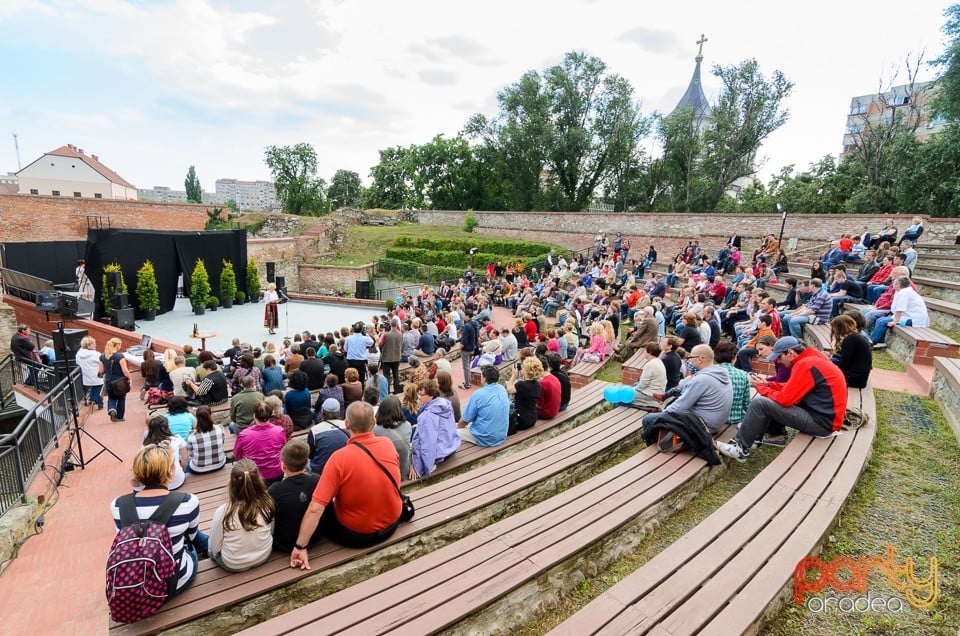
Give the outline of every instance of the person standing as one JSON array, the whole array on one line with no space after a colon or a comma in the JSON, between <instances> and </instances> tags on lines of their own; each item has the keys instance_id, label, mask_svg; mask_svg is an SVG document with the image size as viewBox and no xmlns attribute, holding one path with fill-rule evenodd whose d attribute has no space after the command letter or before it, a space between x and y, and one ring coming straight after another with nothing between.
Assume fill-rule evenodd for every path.
<instances>
[{"instance_id":1,"label":"person standing","mask_svg":"<svg viewBox=\"0 0 960 636\"><path fill-rule=\"evenodd\" d=\"M81 340L81 347L76 356L76 362L81 371L83 384L87 391L86 402L95 404L98 409L103 409L102 391L103 387L103 380L99 375L99 353L96 349L96 341L93 337L87 336Z\"/></svg>"},{"instance_id":2,"label":"person standing","mask_svg":"<svg viewBox=\"0 0 960 636\"><path fill-rule=\"evenodd\" d=\"M373 339L365 333L363 322L358 322L353 325L351 334L344 339L343 347L348 367L356 369L358 373L360 382L363 383L366 378L366 370L368 362L368 350L374 343Z\"/></svg>"},{"instance_id":3,"label":"person standing","mask_svg":"<svg viewBox=\"0 0 960 636\"><path fill-rule=\"evenodd\" d=\"M264 325L268 330L268 334L275 334L278 323L278 312L279 296L277 292L275 283L269 283L265 291L263 296L265 304L264 317Z\"/></svg>"},{"instance_id":4,"label":"person standing","mask_svg":"<svg viewBox=\"0 0 960 636\"><path fill-rule=\"evenodd\" d=\"M112 422L124 421L125 409L125 397L130 388L130 375L126 361L120 350L122 343L119 338L112 338L106 343L104 351L99 360L100 364L99 370L102 374L108 397L108 412ZM120 379L126 379L126 391L120 391L112 385Z\"/></svg>"},{"instance_id":5,"label":"person standing","mask_svg":"<svg viewBox=\"0 0 960 636\"><path fill-rule=\"evenodd\" d=\"M381 353L381 367L385 376L390 380L392 378L393 393L400 393L402 389L399 371L399 366L401 361L402 337L399 328L399 323L392 320L384 326L385 330L381 337L380 347Z\"/></svg>"},{"instance_id":6,"label":"person standing","mask_svg":"<svg viewBox=\"0 0 960 636\"><path fill-rule=\"evenodd\" d=\"M464 377L463 384L458 387L467 390L471 389L471 367L472 359L478 347L478 337L479 337L477 325L473 318L472 312L469 309L465 311L465 321L461 333L461 360Z\"/></svg>"},{"instance_id":7,"label":"person standing","mask_svg":"<svg viewBox=\"0 0 960 636\"><path fill-rule=\"evenodd\" d=\"M30 337L30 327L23 323L21 323L12 337L10 347L11 351L17 360L21 362L25 371L22 375L24 378L24 384L29 386L36 387L37 383L37 366L39 359L35 350L36 346Z\"/></svg>"}]
</instances>

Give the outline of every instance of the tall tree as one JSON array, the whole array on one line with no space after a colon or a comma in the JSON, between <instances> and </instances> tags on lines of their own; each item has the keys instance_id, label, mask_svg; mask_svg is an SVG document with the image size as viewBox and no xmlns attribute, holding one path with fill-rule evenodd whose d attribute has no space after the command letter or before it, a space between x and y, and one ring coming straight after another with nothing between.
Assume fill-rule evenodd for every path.
<instances>
[{"instance_id":1,"label":"tall tree","mask_svg":"<svg viewBox=\"0 0 960 636\"><path fill-rule=\"evenodd\" d=\"M363 192L365 197L362 205L366 208L405 209L414 207L414 201L412 175L408 159L409 149L398 146L379 150L380 160L378 164L371 169L370 175L373 180L371 186Z\"/></svg>"},{"instance_id":2,"label":"tall tree","mask_svg":"<svg viewBox=\"0 0 960 636\"><path fill-rule=\"evenodd\" d=\"M316 177L317 167L317 155L313 146L307 143L299 143L293 146L268 146L265 151L265 163L271 171L277 194L286 213L301 215L319 215L329 211L329 204L325 196L325 181Z\"/></svg>"},{"instance_id":3,"label":"tall tree","mask_svg":"<svg viewBox=\"0 0 960 636\"><path fill-rule=\"evenodd\" d=\"M944 11L946 21L942 29L949 40L945 52L932 63L942 68L939 79L940 89L936 104L937 111L952 121L960 121L960 4L953 4Z\"/></svg>"},{"instance_id":4,"label":"tall tree","mask_svg":"<svg viewBox=\"0 0 960 636\"><path fill-rule=\"evenodd\" d=\"M530 70L516 83L504 89L498 96L500 111L492 121L476 114L467 125L466 133L494 149L497 160L496 169L511 185L506 203L514 209L582 210L586 208L602 183L618 169L622 170L632 161L639 139L646 131L649 124L634 101L632 87L623 77L608 73L604 62L581 52L568 52L559 65L546 69L542 75Z\"/></svg>"},{"instance_id":5,"label":"tall tree","mask_svg":"<svg viewBox=\"0 0 960 636\"><path fill-rule=\"evenodd\" d=\"M331 208L335 210L344 207L359 207L361 203L361 182L359 174L352 171L340 169L334 175L331 180L327 193Z\"/></svg>"},{"instance_id":6,"label":"tall tree","mask_svg":"<svg viewBox=\"0 0 960 636\"><path fill-rule=\"evenodd\" d=\"M202 203L202 188L196 173L195 166L190 164L184 183L188 202L197 203Z\"/></svg>"}]
</instances>

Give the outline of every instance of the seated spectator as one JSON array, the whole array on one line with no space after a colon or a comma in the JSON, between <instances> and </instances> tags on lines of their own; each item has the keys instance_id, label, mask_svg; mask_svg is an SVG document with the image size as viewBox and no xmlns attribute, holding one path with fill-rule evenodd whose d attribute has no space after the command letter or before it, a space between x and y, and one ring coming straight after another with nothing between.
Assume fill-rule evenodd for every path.
<instances>
[{"instance_id":1,"label":"seated spectator","mask_svg":"<svg viewBox=\"0 0 960 636\"><path fill-rule=\"evenodd\" d=\"M283 480L270 485L268 492L275 504L275 514L272 545L275 550L282 552L292 551L297 538L301 523L320 476L306 471L310 454L306 443L300 438L289 440L281 451L281 467L283 471ZM320 535L315 532L308 542L312 544Z\"/></svg>"},{"instance_id":2,"label":"seated spectator","mask_svg":"<svg viewBox=\"0 0 960 636\"><path fill-rule=\"evenodd\" d=\"M186 366L195 369L200 366L198 354L194 352L193 347L189 344L185 344L182 348Z\"/></svg>"},{"instance_id":3,"label":"seated spectator","mask_svg":"<svg viewBox=\"0 0 960 636\"><path fill-rule=\"evenodd\" d=\"M331 455L337 450L343 447L349 440L349 435L342 420L340 419L341 405L332 398L327 398L321 406L319 421L310 428L307 439L310 461L310 471L316 474L322 474L324 468Z\"/></svg>"},{"instance_id":4,"label":"seated spectator","mask_svg":"<svg viewBox=\"0 0 960 636\"><path fill-rule=\"evenodd\" d=\"M212 519L208 546L210 557L217 565L228 572L243 572L264 563L272 553L275 509L275 503L268 493L266 485L260 475L256 465L250 459L241 459L233 464L227 487L228 501L217 508Z\"/></svg>"},{"instance_id":5,"label":"seated spectator","mask_svg":"<svg viewBox=\"0 0 960 636\"><path fill-rule=\"evenodd\" d=\"M253 375L249 374L241 379L242 389L231 398L230 411L230 423L229 428L232 433L237 434L253 423L253 412L257 403L264 399L263 394L258 391L255 385L256 379Z\"/></svg>"},{"instance_id":6,"label":"seated spectator","mask_svg":"<svg viewBox=\"0 0 960 636\"><path fill-rule=\"evenodd\" d=\"M871 338L874 348L880 348L885 345L887 329L897 325L902 326L929 327L930 323L929 316L925 303L920 295L912 286L910 279L905 275L894 279L892 287L895 291L891 307L892 315L885 316L878 319L871 334Z\"/></svg>"},{"instance_id":7,"label":"seated spectator","mask_svg":"<svg viewBox=\"0 0 960 636\"><path fill-rule=\"evenodd\" d=\"M771 327L774 314L765 314L758 317L759 328L755 334L736 355L736 362L735 367L748 373L752 373L752 358L759 353L757 345L761 338L768 336L775 341L776 337Z\"/></svg>"},{"instance_id":8,"label":"seated spectator","mask_svg":"<svg viewBox=\"0 0 960 636\"><path fill-rule=\"evenodd\" d=\"M511 422L509 434L521 430L529 429L535 425L537 418L537 407L542 389L539 381L543 373L542 365L536 357L532 356L523 359L520 365L514 369L506 388L508 394L513 395L514 399L511 411Z\"/></svg>"},{"instance_id":9,"label":"seated spectator","mask_svg":"<svg viewBox=\"0 0 960 636\"><path fill-rule=\"evenodd\" d=\"M420 394L418 385L408 382L404 384L401 402L402 412L406 420L414 427L417 425L417 418L420 408Z\"/></svg>"},{"instance_id":10,"label":"seated spectator","mask_svg":"<svg viewBox=\"0 0 960 636\"><path fill-rule=\"evenodd\" d=\"M171 431L185 441L196 423L196 418L188 410L187 398L175 396L168 401L167 421Z\"/></svg>"},{"instance_id":11,"label":"seated spectator","mask_svg":"<svg viewBox=\"0 0 960 636\"><path fill-rule=\"evenodd\" d=\"M419 386L421 406L417 420L417 426L411 441L412 455L410 479L430 476L437 466L450 457L459 448L460 440L456 432L456 422L453 417L453 411L449 401L441 397L437 383L433 380L423 380Z\"/></svg>"},{"instance_id":12,"label":"seated spectator","mask_svg":"<svg viewBox=\"0 0 960 636\"><path fill-rule=\"evenodd\" d=\"M678 386L682 379L683 363L682 352L685 356L685 352L680 346L680 342L678 338L674 336L663 336L660 342L662 352L661 356L667 375L667 381L666 390L668 391Z\"/></svg>"},{"instance_id":13,"label":"seated spectator","mask_svg":"<svg viewBox=\"0 0 960 636\"><path fill-rule=\"evenodd\" d=\"M143 446L156 445L170 448L175 459L173 467L173 472L167 485L169 490L174 490L180 487L185 481L184 465L186 464L186 455L187 443L180 437L172 433L169 427L167 418L162 415L157 415L150 418L147 423L147 429L143 435Z\"/></svg>"},{"instance_id":14,"label":"seated spectator","mask_svg":"<svg viewBox=\"0 0 960 636\"><path fill-rule=\"evenodd\" d=\"M363 385L360 380L359 372L355 368L351 367L345 371L345 382L340 385L343 390L345 409L349 407L353 402L362 400L363 394Z\"/></svg>"},{"instance_id":15,"label":"seated spectator","mask_svg":"<svg viewBox=\"0 0 960 636\"><path fill-rule=\"evenodd\" d=\"M541 370L542 374L539 380L541 387L540 396L537 403L537 417L540 419L551 419L557 416L560 410L561 400L561 387L560 382L557 377L550 373L545 373L541 362Z\"/></svg>"},{"instance_id":16,"label":"seated spectator","mask_svg":"<svg viewBox=\"0 0 960 636\"><path fill-rule=\"evenodd\" d=\"M187 365L185 356L179 355L174 358L174 369L169 372L170 383L172 384L173 395L186 398L187 393L184 387L187 380L194 382L196 381L196 369Z\"/></svg>"},{"instance_id":17,"label":"seated spectator","mask_svg":"<svg viewBox=\"0 0 960 636\"><path fill-rule=\"evenodd\" d=\"M894 243L898 234L898 229L894 224L894 220L890 217L886 217L884 226L871 241L871 247L877 249L880 244L884 242Z\"/></svg>"},{"instance_id":18,"label":"seated spectator","mask_svg":"<svg viewBox=\"0 0 960 636\"><path fill-rule=\"evenodd\" d=\"M284 430L270 422L273 413L271 407L264 401L260 401L256 406L254 412L254 423L245 429L238 435L234 448L234 461L246 458L252 459L257 466L263 479L269 484L282 480L282 470L280 466L280 452L286 441Z\"/></svg>"},{"instance_id":19,"label":"seated spectator","mask_svg":"<svg viewBox=\"0 0 960 636\"><path fill-rule=\"evenodd\" d=\"M110 509L117 532L121 530L121 509L133 504L137 518L146 521L170 495L168 485L173 473L172 466L176 461L173 451L167 447L149 444L139 450L132 462L133 479L144 487L137 492L117 497L111 502ZM168 600L190 586L197 574L198 554L207 554L207 536L199 530L199 499L193 494L185 493L180 504L166 523L170 538L174 562L180 565Z\"/></svg>"},{"instance_id":20,"label":"seated spectator","mask_svg":"<svg viewBox=\"0 0 960 636\"><path fill-rule=\"evenodd\" d=\"M679 341L679 345L684 347L688 351L703 342L699 329L700 320L695 313L689 312L682 315L682 327L677 334Z\"/></svg>"},{"instance_id":21,"label":"seated spectator","mask_svg":"<svg viewBox=\"0 0 960 636\"><path fill-rule=\"evenodd\" d=\"M459 397L453 387L453 380L450 371L439 371L436 375L435 379L440 390L440 396L448 400L451 404L453 411L455 421L459 422L461 417L461 406Z\"/></svg>"},{"instance_id":22,"label":"seated spectator","mask_svg":"<svg viewBox=\"0 0 960 636\"><path fill-rule=\"evenodd\" d=\"M296 429L292 420L284 411L283 402L284 393L280 390L276 390L264 398L267 403L271 408L272 412L271 423L283 429L287 440L291 439Z\"/></svg>"},{"instance_id":23,"label":"seated spectator","mask_svg":"<svg viewBox=\"0 0 960 636\"><path fill-rule=\"evenodd\" d=\"M661 394L666 391L667 377L663 362L659 357L661 353L661 347L655 342L649 342L642 348L642 370L640 379L633 386L635 398L632 405L645 410L659 410L661 406L661 401L655 398L653 394Z\"/></svg>"},{"instance_id":24,"label":"seated spectator","mask_svg":"<svg viewBox=\"0 0 960 636\"><path fill-rule=\"evenodd\" d=\"M243 379L247 377L252 377L254 381L253 385L256 391L261 391L262 387L260 376L260 370L254 363L253 353L245 352L240 357L232 378L231 387L234 393L242 390L243 384Z\"/></svg>"},{"instance_id":25,"label":"seated spectator","mask_svg":"<svg viewBox=\"0 0 960 636\"><path fill-rule=\"evenodd\" d=\"M304 372L299 370L291 373L288 384L290 389L284 394L284 409L293 422L296 430L304 430L312 424L313 420L311 409L311 395L307 387L307 377Z\"/></svg>"},{"instance_id":26,"label":"seated spectator","mask_svg":"<svg viewBox=\"0 0 960 636\"><path fill-rule=\"evenodd\" d=\"M406 382L418 385L422 380L429 379L428 376L429 370L422 364L420 359L415 355L412 354L408 357L407 362L409 366L406 377Z\"/></svg>"},{"instance_id":27,"label":"seated spectator","mask_svg":"<svg viewBox=\"0 0 960 636\"><path fill-rule=\"evenodd\" d=\"M284 381L286 377L282 368L277 365L274 355L270 354L266 354L263 359L263 368L260 374L261 380L261 389L264 394L269 395L272 391L277 390L283 391L285 387Z\"/></svg>"},{"instance_id":28,"label":"seated spectator","mask_svg":"<svg viewBox=\"0 0 960 636\"><path fill-rule=\"evenodd\" d=\"M319 392L318 396L313 408L317 416L319 417L322 405L327 399L332 398L336 400L341 406L341 411L339 419L343 419L345 411L343 390L336 375L331 373L326 376L325 385Z\"/></svg>"},{"instance_id":29,"label":"seated spectator","mask_svg":"<svg viewBox=\"0 0 960 636\"><path fill-rule=\"evenodd\" d=\"M140 370L144 383L141 392L141 400L144 399L146 392L151 388L159 388L162 378L162 374L166 375L162 362L155 358L155 354L152 350L148 349L143 354L144 361L140 366ZM52 361L44 363L52 365Z\"/></svg>"},{"instance_id":30,"label":"seated spectator","mask_svg":"<svg viewBox=\"0 0 960 636\"><path fill-rule=\"evenodd\" d=\"M783 330L799 341L802 337L802 325L807 324L818 324L825 323L829 320L832 309L831 296L823 289L821 279L813 278L802 284L801 291L811 291L812 295L803 306L787 314L781 316Z\"/></svg>"},{"instance_id":31,"label":"seated spectator","mask_svg":"<svg viewBox=\"0 0 960 636\"><path fill-rule=\"evenodd\" d=\"M839 246L839 241L835 240L831 240L827 249L821 257L820 262L825 270L829 269L844 260L845 255Z\"/></svg>"},{"instance_id":32,"label":"seated spectator","mask_svg":"<svg viewBox=\"0 0 960 636\"><path fill-rule=\"evenodd\" d=\"M510 417L510 405L506 390L499 384L500 372L496 367L486 366L481 369L482 387L472 394L457 426L457 432L461 440L480 446L488 447L503 444L507 436Z\"/></svg>"},{"instance_id":33,"label":"seated spectator","mask_svg":"<svg viewBox=\"0 0 960 636\"><path fill-rule=\"evenodd\" d=\"M229 392L227 379L215 361L209 360L201 364L206 373L198 385L195 381L186 380L187 385L193 393L195 404L212 406L226 402L228 398Z\"/></svg>"},{"instance_id":34,"label":"seated spectator","mask_svg":"<svg viewBox=\"0 0 960 636\"><path fill-rule=\"evenodd\" d=\"M922 234L924 229L924 222L923 218L919 216L915 216L912 223L905 231L900 240L901 244L904 241L910 241L911 245L916 243Z\"/></svg>"},{"instance_id":35,"label":"seated spectator","mask_svg":"<svg viewBox=\"0 0 960 636\"><path fill-rule=\"evenodd\" d=\"M872 366L872 347L870 341L861 334L853 317L847 314L834 317L831 321L831 338L834 349L831 359L841 369L848 388L866 388Z\"/></svg>"},{"instance_id":36,"label":"seated spectator","mask_svg":"<svg viewBox=\"0 0 960 636\"><path fill-rule=\"evenodd\" d=\"M820 352L804 346L793 336L784 336L777 341L767 361L779 360L793 370L786 383L769 383L752 375L750 382L759 395L752 400L734 438L729 443L717 442L717 448L720 453L742 463L749 458L751 450L765 444L782 447L786 445L786 427L795 428L801 432L820 437L827 436L841 429L847 404L847 388L841 371Z\"/></svg>"},{"instance_id":37,"label":"seated spectator","mask_svg":"<svg viewBox=\"0 0 960 636\"><path fill-rule=\"evenodd\" d=\"M291 555L290 567L310 570L307 546L319 526L323 535L342 545L359 548L377 544L390 537L398 525L402 507L399 491L399 459L392 443L388 440L373 435L374 421L372 409L363 402L356 402L347 409L346 425L351 434L351 442L332 455L313 494L311 503L304 517Z\"/></svg>"},{"instance_id":38,"label":"seated spectator","mask_svg":"<svg viewBox=\"0 0 960 636\"><path fill-rule=\"evenodd\" d=\"M378 401L384 399L390 392L390 387L388 379L381 373L378 363L368 363L367 368L367 376L366 385L375 388L378 394Z\"/></svg>"},{"instance_id":39,"label":"seated spectator","mask_svg":"<svg viewBox=\"0 0 960 636\"><path fill-rule=\"evenodd\" d=\"M346 359L336 343L329 346L329 354L323 360L324 364L329 367L328 371L338 377L338 382L342 384L345 380L345 374L348 364Z\"/></svg>"},{"instance_id":40,"label":"seated spectator","mask_svg":"<svg viewBox=\"0 0 960 636\"><path fill-rule=\"evenodd\" d=\"M665 413L689 414L701 419L711 433L717 433L726 422L731 410L733 399L730 377L725 370L714 363L714 352L708 345L700 344L693 348L687 360L687 365L693 375L684 381L675 389L666 393L679 393L679 398L668 405L659 413L652 413L644 416L643 421L645 427L649 426ZM658 394L653 396L658 399L664 397Z\"/></svg>"},{"instance_id":41,"label":"seated spectator","mask_svg":"<svg viewBox=\"0 0 960 636\"><path fill-rule=\"evenodd\" d=\"M388 438L393 442L399 456L401 475L409 474L411 462L411 443L413 430L411 424L404 417L400 400L397 396L390 395L381 402L376 414L376 424L374 428L374 435Z\"/></svg>"},{"instance_id":42,"label":"seated spectator","mask_svg":"<svg viewBox=\"0 0 960 636\"><path fill-rule=\"evenodd\" d=\"M414 352L417 355L427 357L434 355L436 348L435 337L428 333L426 325L421 325L417 346Z\"/></svg>"},{"instance_id":43,"label":"seated spectator","mask_svg":"<svg viewBox=\"0 0 960 636\"><path fill-rule=\"evenodd\" d=\"M547 361L551 375L557 378L560 388L560 400L559 411L562 412L568 407L571 397L571 385L569 376L562 368L562 360L559 354L550 352L546 356Z\"/></svg>"},{"instance_id":44,"label":"seated spectator","mask_svg":"<svg viewBox=\"0 0 960 636\"><path fill-rule=\"evenodd\" d=\"M719 367L726 371L730 379L733 390L733 401L726 423L730 425L738 425L742 420L749 405L751 394L748 374L731 363L737 353L737 348L732 342L724 341L717 344L715 348L715 361Z\"/></svg>"},{"instance_id":45,"label":"seated spectator","mask_svg":"<svg viewBox=\"0 0 960 636\"><path fill-rule=\"evenodd\" d=\"M226 462L224 450L224 432L222 426L215 424L210 407L206 406L201 406L196 409L196 428L189 433L187 437L188 462L187 471L197 473L205 473L218 470L224 466Z\"/></svg>"}]
</instances>

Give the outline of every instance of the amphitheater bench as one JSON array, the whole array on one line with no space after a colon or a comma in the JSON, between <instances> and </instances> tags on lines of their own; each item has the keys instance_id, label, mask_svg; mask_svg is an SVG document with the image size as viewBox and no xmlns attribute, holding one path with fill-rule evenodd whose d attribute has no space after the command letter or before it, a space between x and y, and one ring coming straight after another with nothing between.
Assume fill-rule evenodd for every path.
<instances>
[{"instance_id":1,"label":"amphitheater bench","mask_svg":"<svg viewBox=\"0 0 960 636\"><path fill-rule=\"evenodd\" d=\"M580 362L572 366L568 371L572 388L580 388L588 384L604 365L612 359L612 355L599 362Z\"/></svg>"},{"instance_id":2,"label":"amphitheater bench","mask_svg":"<svg viewBox=\"0 0 960 636\"><path fill-rule=\"evenodd\" d=\"M758 633L755 626L790 587L796 563L817 549L856 484L869 458L876 429L876 410L872 389L849 389L850 404L860 406L872 416L869 425L822 440L799 433L778 456L733 498L663 551L556 628L552 635L619 634L721 634Z\"/></svg>"},{"instance_id":3,"label":"amphitheater bench","mask_svg":"<svg viewBox=\"0 0 960 636\"><path fill-rule=\"evenodd\" d=\"M481 367L478 365L477 367L473 367L470 372L470 381L472 386L482 386ZM502 378L510 368L514 365L517 360L506 361L506 360L497 365L493 365L500 371Z\"/></svg>"},{"instance_id":4,"label":"amphitheater bench","mask_svg":"<svg viewBox=\"0 0 960 636\"><path fill-rule=\"evenodd\" d=\"M803 342L807 345L812 347L828 355L833 352L833 345L831 337L831 329L829 325L825 323L819 324L810 324L808 323L803 326Z\"/></svg>"},{"instance_id":5,"label":"amphitheater bench","mask_svg":"<svg viewBox=\"0 0 960 636\"><path fill-rule=\"evenodd\" d=\"M937 357L935 361L935 370L931 388L931 394L940 405L942 411L946 417L958 440L960 440L960 360L941 357Z\"/></svg>"},{"instance_id":6,"label":"amphitheater bench","mask_svg":"<svg viewBox=\"0 0 960 636\"><path fill-rule=\"evenodd\" d=\"M397 568L251 628L243 634L334 633L368 634L397 633L434 633L454 625L460 633L486 633L495 624L501 632L528 615L535 607L532 595L566 593L590 568L606 563L650 528L655 518L683 504L718 473L690 453L664 454L649 446L615 466L536 505ZM624 416L622 407L612 412L616 420Z\"/></svg>"},{"instance_id":7,"label":"amphitheater bench","mask_svg":"<svg viewBox=\"0 0 960 636\"><path fill-rule=\"evenodd\" d=\"M933 365L935 357L957 358L960 353L960 343L930 328L894 326L889 341L889 350L894 357L907 364Z\"/></svg>"},{"instance_id":8,"label":"amphitheater bench","mask_svg":"<svg viewBox=\"0 0 960 636\"><path fill-rule=\"evenodd\" d=\"M481 529L494 517L512 514L550 497L559 489L566 488L608 461L643 444L641 433L643 412L622 407L599 416L559 436L499 458L486 465L442 481L431 483L412 494L418 512L413 522L402 524L394 535L384 543L362 550L344 548L323 540L310 549L312 572L289 568L288 554L274 553L266 563L247 572L231 574L204 560L194 584L148 619L131 625L111 625L111 634L139 634L154 633L188 623L186 629L195 634L213 629L219 633L231 632L373 576L474 532L487 537L489 531ZM200 527L207 530L215 508L225 502L224 473L203 475L184 487L199 497L201 508ZM692 473L688 464L704 465L690 456L660 456L651 457L635 475L665 463L671 467L656 474L666 479L675 472Z\"/></svg>"},{"instance_id":9,"label":"amphitheater bench","mask_svg":"<svg viewBox=\"0 0 960 636\"><path fill-rule=\"evenodd\" d=\"M643 364L643 358L644 350L640 349L624 362L622 366L622 383L626 385L631 385L639 381L642 374Z\"/></svg>"}]
</instances>

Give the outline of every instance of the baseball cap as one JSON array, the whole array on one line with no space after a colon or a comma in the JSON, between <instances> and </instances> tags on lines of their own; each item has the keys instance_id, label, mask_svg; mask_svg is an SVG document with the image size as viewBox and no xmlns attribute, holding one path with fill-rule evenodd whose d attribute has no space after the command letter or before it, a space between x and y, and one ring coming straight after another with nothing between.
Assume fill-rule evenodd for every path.
<instances>
[{"instance_id":1,"label":"baseball cap","mask_svg":"<svg viewBox=\"0 0 960 636\"><path fill-rule=\"evenodd\" d=\"M775 344L770 355L764 360L770 362L776 360L779 356L788 351L796 348L800 346L800 342L795 337L789 336L785 336L778 339Z\"/></svg>"}]
</instances>

